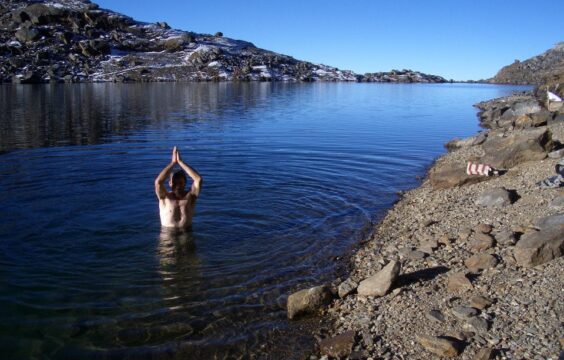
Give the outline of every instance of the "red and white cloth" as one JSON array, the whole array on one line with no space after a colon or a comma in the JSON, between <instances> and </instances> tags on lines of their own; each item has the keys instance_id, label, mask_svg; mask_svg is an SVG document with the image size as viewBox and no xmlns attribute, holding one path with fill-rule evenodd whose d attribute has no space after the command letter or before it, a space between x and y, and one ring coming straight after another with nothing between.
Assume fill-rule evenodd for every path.
<instances>
[{"instance_id":1,"label":"red and white cloth","mask_svg":"<svg viewBox=\"0 0 564 360\"><path fill-rule=\"evenodd\" d=\"M493 169L490 165L484 164L479 164L473 163L469 161L467 165L466 171L467 175L478 175L489 176L493 174Z\"/></svg>"}]
</instances>

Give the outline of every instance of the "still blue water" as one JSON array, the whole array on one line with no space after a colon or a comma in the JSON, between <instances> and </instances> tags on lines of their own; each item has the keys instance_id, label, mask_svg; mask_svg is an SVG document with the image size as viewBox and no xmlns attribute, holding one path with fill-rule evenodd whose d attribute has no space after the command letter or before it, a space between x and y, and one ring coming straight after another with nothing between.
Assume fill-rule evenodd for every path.
<instances>
[{"instance_id":1,"label":"still blue water","mask_svg":"<svg viewBox=\"0 0 564 360\"><path fill-rule=\"evenodd\" d=\"M366 236L373 223L394 203L398 191L414 187L434 158L444 152L443 144L452 137L472 136L478 129L475 102L508 94L517 87L460 84L396 85L374 84L286 84L282 83L206 84L167 83L163 84L97 84L0 87L0 349L7 358L146 358L233 356L239 354L299 354L312 346L311 336L298 334L302 322L288 322L282 305L287 294L302 288L332 281L337 264L336 260ZM171 149L177 145L184 160L200 172L204 180L191 234L171 236L161 232L153 180L170 159Z\"/></svg>"}]
</instances>

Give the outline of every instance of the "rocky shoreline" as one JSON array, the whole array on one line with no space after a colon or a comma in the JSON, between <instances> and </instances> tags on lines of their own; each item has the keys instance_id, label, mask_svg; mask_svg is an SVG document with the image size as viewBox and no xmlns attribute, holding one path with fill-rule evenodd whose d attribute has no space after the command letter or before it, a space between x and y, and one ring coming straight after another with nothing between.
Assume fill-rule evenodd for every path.
<instances>
[{"instance_id":1,"label":"rocky shoreline","mask_svg":"<svg viewBox=\"0 0 564 360\"><path fill-rule=\"evenodd\" d=\"M405 193L380 223L371 237L350 259L348 279L336 279L332 284L303 290L288 297L288 316L292 319L308 313L321 312L331 325L318 331L318 353L309 358L384 359L434 359L438 358L483 359L557 359L563 357L564 335L564 303L560 301L564 282L564 187L541 186L539 182L556 175L555 167L560 161L564 166L564 110L561 105L548 111L542 92L520 94L477 104L481 125L488 130L466 139L455 139L446 145L449 152L437 160L421 186ZM503 171L497 176L466 175L467 161L488 164Z\"/></svg>"},{"instance_id":2,"label":"rocky shoreline","mask_svg":"<svg viewBox=\"0 0 564 360\"><path fill-rule=\"evenodd\" d=\"M363 75L329 66L295 59L290 56L258 48L250 42L227 38L219 31L212 35L172 29L166 22L146 23L137 21L125 15L101 8L88 0L7 0L0 3L0 83L26 84L30 83L119 82L210 81L338 81L349 82L440 83L448 82L443 77L410 70L393 70L389 72L368 73Z\"/></svg>"}]
</instances>

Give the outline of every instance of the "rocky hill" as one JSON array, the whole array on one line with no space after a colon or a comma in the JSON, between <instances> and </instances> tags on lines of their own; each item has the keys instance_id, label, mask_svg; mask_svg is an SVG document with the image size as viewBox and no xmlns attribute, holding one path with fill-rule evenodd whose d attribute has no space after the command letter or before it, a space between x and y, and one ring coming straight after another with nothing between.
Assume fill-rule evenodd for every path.
<instances>
[{"instance_id":1,"label":"rocky hill","mask_svg":"<svg viewBox=\"0 0 564 360\"><path fill-rule=\"evenodd\" d=\"M121 14L104 9L87 0L28 1L16 0L3 0L0 4L0 82L28 83L55 82L134 81L269 81L273 80L290 81L352 81L389 82L447 82L444 78L407 70L360 75L353 72L297 60L292 57L258 48L249 42L227 38L219 32L214 35L197 33L171 29L165 22L143 23Z\"/></svg>"},{"instance_id":2,"label":"rocky hill","mask_svg":"<svg viewBox=\"0 0 564 360\"><path fill-rule=\"evenodd\" d=\"M529 84L533 85L550 84L556 82L560 83L564 78L564 42L560 42L553 47L542 54L523 61L516 60L513 64L504 67L489 81L493 83L504 84Z\"/></svg>"}]
</instances>

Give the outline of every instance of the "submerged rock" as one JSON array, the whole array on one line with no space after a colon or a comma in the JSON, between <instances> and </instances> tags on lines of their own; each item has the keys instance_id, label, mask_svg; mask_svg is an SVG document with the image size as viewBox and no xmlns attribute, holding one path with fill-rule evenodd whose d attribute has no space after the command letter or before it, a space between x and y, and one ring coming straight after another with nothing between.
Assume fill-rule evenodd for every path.
<instances>
[{"instance_id":1,"label":"submerged rock","mask_svg":"<svg viewBox=\"0 0 564 360\"><path fill-rule=\"evenodd\" d=\"M339 335L320 341L319 344L321 354L330 356L335 358L339 358L348 356L352 351L354 345L355 339L355 330L349 330Z\"/></svg>"},{"instance_id":2,"label":"submerged rock","mask_svg":"<svg viewBox=\"0 0 564 360\"><path fill-rule=\"evenodd\" d=\"M293 319L299 316L317 311L317 310L331 301L332 296L329 290L326 286L318 286L311 288L302 290L292 294L288 297L287 306L287 314L289 319Z\"/></svg>"}]
</instances>

